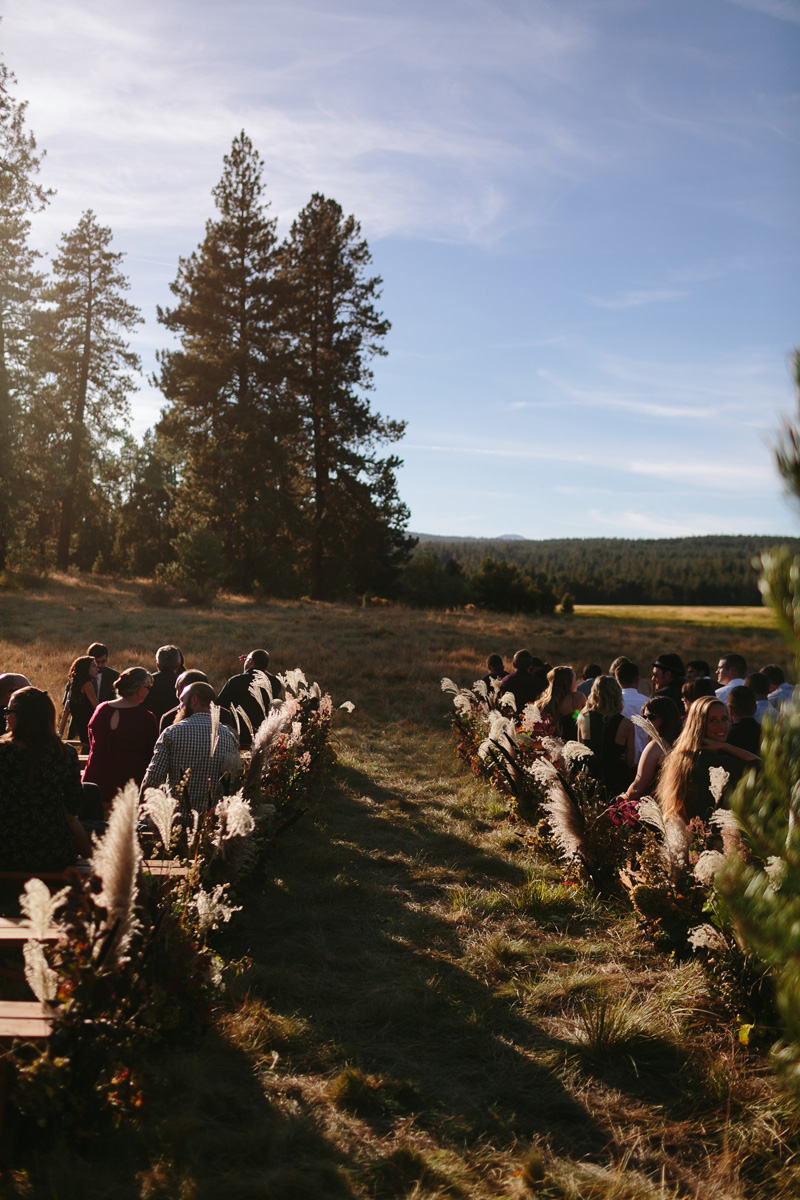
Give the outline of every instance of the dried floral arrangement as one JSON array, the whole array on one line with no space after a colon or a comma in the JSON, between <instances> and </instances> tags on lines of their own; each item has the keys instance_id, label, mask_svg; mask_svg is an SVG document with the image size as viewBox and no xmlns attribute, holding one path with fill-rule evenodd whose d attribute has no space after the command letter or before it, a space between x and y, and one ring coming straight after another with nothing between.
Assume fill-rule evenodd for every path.
<instances>
[{"instance_id":1,"label":"dried floral arrangement","mask_svg":"<svg viewBox=\"0 0 800 1200\"><path fill-rule=\"evenodd\" d=\"M305 810L298 808L337 760L328 738L334 709L331 699L298 670L281 676L286 698L272 698L266 674L253 685L265 719L254 732L251 760L241 788L229 794L211 795L203 812L188 806L182 784L174 796L167 786L147 789L140 802L139 789L131 782L115 799L105 834L95 843L90 875L72 872L69 884L53 895L41 879L29 879L19 905L38 935L25 945L25 977L34 994L53 1013L53 1032L45 1046L17 1045L6 1055L14 1069L16 1105L44 1127L55 1125L78 1136L101 1132L105 1122L133 1118L142 1105L146 1079L141 1067L145 1051L161 1039L191 1035L206 1027L227 979L241 964L227 963L209 948L207 937L242 909L229 898L263 863L271 840ZM144 837L150 854L189 868L173 877L153 877L142 870ZM218 792L234 787L242 773L238 763L225 763ZM212 705L211 758L216 748L220 709ZM61 931L56 942L44 938L54 925ZM338 707L351 712L354 706L347 701Z\"/></svg>"}]
</instances>

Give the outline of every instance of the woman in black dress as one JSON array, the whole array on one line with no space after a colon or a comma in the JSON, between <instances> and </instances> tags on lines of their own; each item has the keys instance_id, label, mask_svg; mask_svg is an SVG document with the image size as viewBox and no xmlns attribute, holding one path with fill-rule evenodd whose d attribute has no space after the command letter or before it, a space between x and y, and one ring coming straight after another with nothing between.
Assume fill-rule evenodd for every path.
<instances>
[{"instance_id":1,"label":"woman in black dress","mask_svg":"<svg viewBox=\"0 0 800 1200\"><path fill-rule=\"evenodd\" d=\"M624 700L619 683L610 675L599 675L594 680L589 698L577 721L578 739L592 750L595 757L592 763L593 773L604 786L609 800L624 792L634 780L635 730L632 722L623 715Z\"/></svg>"},{"instance_id":2,"label":"woman in black dress","mask_svg":"<svg viewBox=\"0 0 800 1200\"><path fill-rule=\"evenodd\" d=\"M87 855L91 852L89 840L77 817L83 798L77 754L74 748L61 742L55 730L55 709L48 694L33 687L26 687L11 694L6 710L7 733L0 739L0 869L20 871L59 871L75 861L79 853Z\"/></svg>"},{"instance_id":3,"label":"woman in black dress","mask_svg":"<svg viewBox=\"0 0 800 1200\"><path fill-rule=\"evenodd\" d=\"M84 753L88 750L88 724L98 703L98 699L95 685L98 675L98 668L95 659L90 656L82 656L73 662L70 668L64 702L65 711L59 731L63 736L63 727L67 709L70 717L68 736L71 739L79 739Z\"/></svg>"}]
</instances>

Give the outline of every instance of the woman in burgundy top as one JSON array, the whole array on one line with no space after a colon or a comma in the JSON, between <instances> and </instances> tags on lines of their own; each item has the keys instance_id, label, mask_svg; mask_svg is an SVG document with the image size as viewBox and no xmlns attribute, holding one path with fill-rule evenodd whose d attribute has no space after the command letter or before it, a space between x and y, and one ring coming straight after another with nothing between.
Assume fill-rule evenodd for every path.
<instances>
[{"instance_id":1,"label":"woman in burgundy top","mask_svg":"<svg viewBox=\"0 0 800 1200\"><path fill-rule=\"evenodd\" d=\"M89 758L83 774L83 781L94 783L99 787L104 803L109 804L130 779L140 784L150 761L158 732L155 717L141 705L152 686L152 676L145 668L135 667L124 671L114 683L119 699L97 705L88 727L89 743Z\"/></svg>"}]
</instances>

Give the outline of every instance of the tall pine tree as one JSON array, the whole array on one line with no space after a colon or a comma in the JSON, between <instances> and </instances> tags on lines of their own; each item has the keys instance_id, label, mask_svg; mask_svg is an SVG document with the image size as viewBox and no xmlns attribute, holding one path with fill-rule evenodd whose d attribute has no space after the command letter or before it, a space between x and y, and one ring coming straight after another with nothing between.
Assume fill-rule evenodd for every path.
<instances>
[{"instance_id":1,"label":"tall pine tree","mask_svg":"<svg viewBox=\"0 0 800 1200\"><path fill-rule=\"evenodd\" d=\"M15 76L0 62L0 571L6 567L10 533L22 521L23 491L19 451L23 412L34 388L31 327L42 279L35 269L37 254L29 246L30 215L42 209L51 193L36 182L42 155L37 153L35 137L25 129L26 104L17 102L10 93Z\"/></svg>"},{"instance_id":2,"label":"tall pine tree","mask_svg":"<svg viewBox=\"0 0 800 1200\"><path fill-rule=\"evenodd\" d=\"M405 560L414 542L402 532L409 513L397 494L395 472L402 462L395 456L379 458L375 446L402 438L405 423L387 419L372 411L366 394L374 387L370 360L385 353L383 341L391 325L377 309L382 279L368 274L372 258L357 221L332 200L316 193L295 221L281 252L280 279L285 288L283 318L291 345L287 369L287 391L302 420L305 475L308 481L309 560L308 569L311 593L315 598L389 588L398 565Z\"/></svg>"},{"instance_id":3,"label":"tall pine tree","mask_svg":"<svg viewBox=\"0 0 800 1200\"><path fill-rule=\"evenodd\" d=\"M71 561L76 523L82 517L89 527L97 526L104 516L103 482L108 486L108 465L113 456L113 442L123 436L122 422L129 417L128 395L135 385L130 373L139 369L139 357L131 351L122 333L131 332L142 321L138 311L123 295L130 285L120 269L122 254L111 250L112 230L99 225L91 209L83 214L76 228L62 238L53 266L54 279L45 294L52 307L42 320L42 341L50 383L41 401L53 416L61 446L59 479L60 501L56 554L56 568L66 571Z\"/></svg>"},{"instance_id":4,"label":"tall pine tree","mask_svg":"<svg viewBox=\"0 0 800 1200\"><path fill-rule=\"evenodd\" d=\"M299 505L295 416L285 402L283 383L284 342L281 334L276 283L276 224L264 199L263 162L243 130L234 140L213 195L218 215L207 223L205 238L196 252L179 262L178 276L170 288L178 301L173 308L158 310L158 320L180 337L180 349L160 352L157 382L168 401L158 431L173 442L182 458L182 480L176 496L175 525L185 532L199 526L212 531L220 540L228 567L228 583L249 590L255 583L276 591L287 590L293 555L291 535Z\"/></svg>"}]
</instances>

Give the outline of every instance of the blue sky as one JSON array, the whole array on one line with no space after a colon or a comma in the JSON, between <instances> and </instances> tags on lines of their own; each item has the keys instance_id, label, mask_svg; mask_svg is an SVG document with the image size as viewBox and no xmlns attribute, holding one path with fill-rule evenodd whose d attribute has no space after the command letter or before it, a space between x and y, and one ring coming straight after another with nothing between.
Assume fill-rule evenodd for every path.
<instances>
[{"instance_id":1,"label":"blue sky","mask_svg":"<svg viewBox=\"0 0 800 1200\"><path fill-rule=\"evenodd\" d=\"M213 3L208 0L0 0L0 46L45 157L43 179L58 195L34 225L35 244L48 252L89 206L113 231L146 323L135 340L148 370L167 336L155 321L155 304L168 304L178 256L194 250L214 209L210 194L233 136L244 127L265 160L268 191L281 234L315 190L332 197L360 220L384 284L382 307L393 326L376 373L375 409L408 422L398 483L416 531L463 536L671 536L710 533L796 533L796 516L782 497L770 454L776 427L795 404L787 357L800 340L800 70L800 0L362 0ZM155 422L162 400L145 380L133 403L136 433Z\"/></svg>"}]
</instances>

